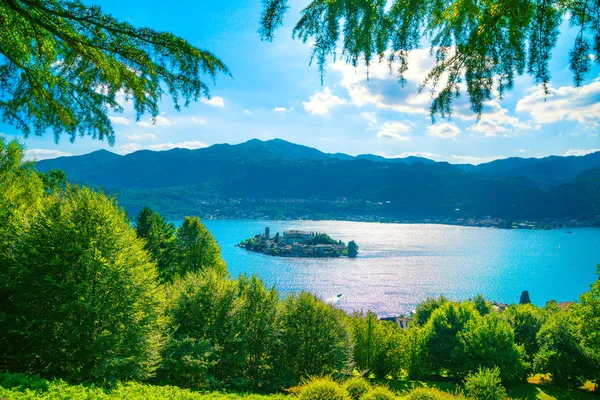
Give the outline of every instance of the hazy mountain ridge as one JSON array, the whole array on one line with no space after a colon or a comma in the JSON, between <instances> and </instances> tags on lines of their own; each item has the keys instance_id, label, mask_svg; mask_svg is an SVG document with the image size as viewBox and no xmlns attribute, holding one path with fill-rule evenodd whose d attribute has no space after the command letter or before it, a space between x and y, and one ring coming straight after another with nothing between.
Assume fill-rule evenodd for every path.
<instances>
[{"instance_id":1,"label":"hazy mountain ridge","mask_svg":"<svg viewBox=\"0 0 600 400\"><path fill-rule=\"evenodd\" d=\"M357 214L371 212L394 218L426 218L432 216L443 218L490 216L509 219L544 219L573 218L581 220L595 220L600 213L596 199L600 197L600 174L590 169L579 170L587 166L596 166L600 171L600 153L579 157L550 157L542 159L508 159L469 167L417 158L389 159L374 155L350 156L342 154L330 154L277 139L265 142L256 139L237 145L222 144L196 150L180 149L158 152L145 150L122 156L102 150L87 155L39 161L39 170L63 169L71 180L101 187L117 194L126 208L131 211L139 210L143 202L168 205L174 216L201 206L199 201L219 201L229 199L264 199L277 202L307 200L311 206L302 205L305 213L332 211L326 202L336 202L335 210ZM543 175L542 171L558 171L557 185L548 185L552 174ZM518 168L529 172L529 176L516 175ZM382 205L372 208L370 201ZM277 206L286 210L290 204Z\"/></svg>"}]
</instances>

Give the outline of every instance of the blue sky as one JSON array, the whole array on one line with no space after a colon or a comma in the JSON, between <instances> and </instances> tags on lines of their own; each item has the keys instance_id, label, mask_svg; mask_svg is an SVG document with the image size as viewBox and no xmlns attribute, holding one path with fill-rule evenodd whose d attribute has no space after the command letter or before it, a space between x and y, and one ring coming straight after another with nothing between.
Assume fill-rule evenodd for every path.
<instances>
[{"instance_id":1,"label":"blue sky","mask_svg":"<svg viewBox=\"0 0 600 400\"><path fill-rule=\"evenodd\" d=\"M551 63L551 96L545 99L529 77L519 77L513 90L501 102L494 100L487 105L481 121L477 122L467 107L466 95L461 98L451 121L439 120L432 126L428 111L429 95L416 95L416 88L430 65L427 49L413 52L408 85L403 89L385 65L372 67L369 72L370 80L366 81L366 70L339 63L329 65L323 84L315 66L309 66L310 46L291 39L291 28L298 18L300 8L307 0L293 0L284 26L273 43L261 42L257 33L262 1L224 0L216 2L184 0L170 3L152 0L97 1L104 11L133 24L173 32L201 48L212 51L230 67L233 77L219 76L211 90L213 98L177 112L167 98L163 102L161 115L153 125L147 116L137 122L130 106L122 114L113 116L117 142L112 148L105 142L80 137L72 145L66 136L56 145L51 135L26 138L29 157L40 159L63 155L87 153L102 148L123 154L141 149L165 150L175 147L198 148L217 143L238 143L254 138L265 139L280 138L326 151L352 154L373 153L389 157L419 155L438 160L478 163L505 157L537 157L549 155L584 154L600 148L600 68L596 62L581 88L574 89L567 61L574 34L565 25ZM14 127L0 124L0 132L10 137L22 137Z\"/></svg>"}]
</instances>

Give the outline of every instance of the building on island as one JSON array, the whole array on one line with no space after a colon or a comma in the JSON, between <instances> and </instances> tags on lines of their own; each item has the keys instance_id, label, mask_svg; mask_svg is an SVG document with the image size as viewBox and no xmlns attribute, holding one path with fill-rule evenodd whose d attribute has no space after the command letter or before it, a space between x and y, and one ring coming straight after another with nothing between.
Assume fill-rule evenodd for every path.
<instances>
[{"instance_id":1,"label":"building on island","mask_svg":"<svg viewBox=\"0 0 600 400\"><path fill-rule=\"evenodd\" d=\"M309 232L297 230L289 230L283 232L283 241L288 244L295 244L293 243L305 244L310 241L313 235Z\"/></svg>"}]
</instances>

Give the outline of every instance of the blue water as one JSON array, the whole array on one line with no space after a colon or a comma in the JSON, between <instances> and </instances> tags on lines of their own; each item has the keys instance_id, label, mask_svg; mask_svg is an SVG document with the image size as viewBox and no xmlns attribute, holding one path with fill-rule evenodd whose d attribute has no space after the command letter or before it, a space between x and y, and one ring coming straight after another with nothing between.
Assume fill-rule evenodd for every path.
<instances>
[{"instance_id":1,"label":"blue water","mask_svg":"<svg viewBox=\"0 0 600 400\"><path fill-rule=\"evenodd\" d=\"M561 229L546 231L504 230L438 225L365 223L329 221L236 221L227 220L205 222L220 244L223 256L233 277L243 274L256 274L269 286L273 285L283 294L307 289L325 299L343 293L340 306L348 311L364 309L374 311L381 315L395 315L408 312L427 297L443 295L456 300L465 299L480 293L489 299L505 303L516 303L523 290L528 290L534 303L543 306L548 300L567 301L575 300L596 280L595 268L600 261L600 229L571 229L572 235ZM298 229L328 233L331 237L345 241L355 240L359 247L359 258L320 259L282 258L253 253L234 246L242 240L263 231L269 225L272 234L285 229Z\"/></svg>"}]
</instances>

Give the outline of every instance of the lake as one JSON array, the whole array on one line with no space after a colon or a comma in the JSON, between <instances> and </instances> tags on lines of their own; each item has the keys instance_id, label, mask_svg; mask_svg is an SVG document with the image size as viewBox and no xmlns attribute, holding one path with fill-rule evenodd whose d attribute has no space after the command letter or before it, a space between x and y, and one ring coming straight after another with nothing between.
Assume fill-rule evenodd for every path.
<instances>
[{"instance_id":1,"label":"lake","mask_svg":"<svg viewBox=\"0 0 600 400\"><path fill-rule=\"evenodd\" d=\"M489 299L504 303L517 303L522 290L528 290L533 303L543 306L548 300L567 301L576 300L596 280L595 268L600 261L600 228L570 229L570 235L565 228L547 231L507 230L439 225L407 224L389 224L331 221L243 221L221 220L204 222L220 243L223 256L233 277L243 274L256 274L269 286L273 285L283 294L304 290L312 292L325 299L343 293L339 306L346 310L371 310L382 316L407 313L426 297L443 295L456 300L465 299L480 293ZM342 258L332 259L282 258L253 253L234 246L242 240L262 232L268 225L272 235L287 229L297 229L327 233L332 237L347 242L354 239L359 247L359 256L355 259Z\"/></svg>"}]
</instances>

